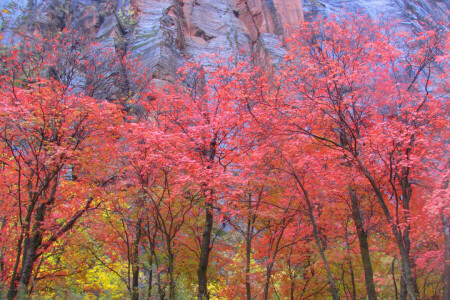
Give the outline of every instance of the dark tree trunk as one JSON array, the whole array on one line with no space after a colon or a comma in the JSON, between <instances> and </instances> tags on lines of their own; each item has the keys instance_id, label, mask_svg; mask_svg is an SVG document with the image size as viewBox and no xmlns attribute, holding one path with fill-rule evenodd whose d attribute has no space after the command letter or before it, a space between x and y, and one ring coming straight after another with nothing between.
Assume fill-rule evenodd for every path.
<instances>
[{"instance_id":1,"label":"dark tree trunk","mask_svg":"<svg viewBox=\"0 0 450 300\"><path fill-rule=\"evenodd\" d=\"M153 263L152 259L153 255L151 255L149 261L149 267L148 280L147 297L150 299L152 295L152 291L153 277L153 269L152 265Z\"/></svg>"},{"instance_id":2,"label":"dark tree trunk","mask_svg":"<svg viewBox=\"0 0 450 300\"><path fill-rule=\"evenodd\" d=\"M211 240L213 225L213 190L209 190L211 199L207 199L205 196L205 226L202 234L201 249L198 268L197 272L198 278L198 300L209 299L207 287L207 270L209 261L209 257L211 249ZM217 133L214 138L210 141L209 149L204 149L204 154L209 164L213 164L215 159L217 142ZM207 165L207 169L211 169L211 165Z\"/></svg>"},{"instance_id":3,"label":"dark tree trunk","mask_svg":"<svg viewBox=\"0 0 450 300\"><path fill-rule=\"evenodd\" d=\"M19 278L17 278L18 276L17 272L20 260L22 253L23 240L24 236L23 233L22 233L17 244L17 253L15 263L13 270L13 273L11 279L10 286L8 290L7 297L8 300L14 300L17 294L18 282L19 280L20 282L20 275L19 273Z\"/></svg>"},{"instance_id":4,"label":"dark tree trunk","mask_svg":"<svg viewBox=\"0 0 450 300\"><path fill-rule=\"evenodd\" d=\"M251 257L252 237L252 217L249 213L247 221L246 243L246 259L245 278L246 292L247 300L251 300L251 292L250 271Z\"/></svg>"},{"instance_id":5,"label":"dark tree trunk","mask_svg":"<svg viewBox=\"0 0 450 300\"><path fill-rule=\"evenodd\" d=\"M310 219L313 229L313 233L317 247L318 247L321 257L326 269L330 284L330 288L332 295L333 300L339 300L339 292L337 288L333 277L327 260L324 252L315 220L313 212L313 208L310 200L309 195L298 176L294 172L294 177L298 185L307 205L309 219Z\"/></svg>"},{"instance_id":6,"label":"dark tree trunk","mask_svg":"<svg viewBox=\"0 0 450 300\"><path fill-rule=\"evenodd\" d=\"M450 230L449 219L444 215L442 215L442 220L445 238L445 244L444 265L444 271L443 275L444 287L444 299L450 299Z\"/></svg>"},{"instance_id":7,"label":"dark tree trunk","mask_svg":"<svg viewBox=\"0 0 450 300\"><path fill-rule=\"evenodd\" d=\"M207 201L205 204L206 208L205 215L205 226L202 234L201 249L200 255L199 266L197 271L198 279L198 299L200 300L209 299L207 288L207 271L209 259L209 255L211 250L211 245L210 247L212 233L213 223L213 218L212 203Z\"/></svg>"},{"instance_id":8,"label":"dark tree trunk","mask_svg":"<svg viewBox=\"0 0 450 300\"><path fill-rule=\"evenodd\" d=\"M135 240L133 244L132 270L131 296L132 300L139 300L139 269L140 271L139 264L139 245L141 237L141 228L142 220L140 217L136 225L136 235Z\"/></svg>"},{"instance_id":9,"label":"dark tree trunk","mask_svg":"<svg viewBox=\"0 0 450 300\"><path fill-rule=\"evenodd\" d=\"M159 273L157 273L157 277L158 291L159 296L161 300L164 300L165 298L165 290L162 285L161 276L161 274Z\"/></svg>"},{"instance_id":10,"label":"dark tree trunk","mask_svg":"<svg viewBox=\"0 0 450 300\"><path fill-rule=\"evenodd\" d=\"M391 268L391 273L393 281L394 288L395 292L395 299L397 300L398 298L398 289L396 280L395 275L395 265L396 257L394 257L393 261L392 259Z\"/></svg>"},{"instance_id":11,"label":"dark tree trunk","mask_svg":"<svg viewBox=\"0 0 450 300\"><path fill-rule=\"evenodd\" d=\"M293 280L292 282L291 280L290 295L290 300L295 300L295 280Z\"/></svg>"},{"instance_id":12,"label":"dark tree trunk","mask_svg":"<svg viewBox=\"0 0 450 300\"><path fill-rule=\"evenodd\" d=\"M170 246L168 248L168 263L169 283L169 299L171 300L175 300L175 288L174 269L174 255Z\"/></svg>"},{"instance_id":13,"label":"dark tree trunk","mask_svg":"<svg viewBox=\"0 0 450 300\"><path fill-rule=\"evenodd\" d=\"M402 266L401 268L401 272L400 289L400 295L399 299L402 300L407 300L408 296L408 290L406 280L404 276L405 276L404 268Z\"/></svg>"},{"instance_id":14,"label":"dark tree trunk","mask_svg":"<svg viewBox=\"0 0 450 300\"><path fill-rule=\"evenodd\" d=\"M33 271L33 267L36 260L38 258L37 251L39 247L42 243L42 232L41 228L45 217L46 207L46 203L43 203L37 207L34 217L35 221L32 231L31 236L25 238L24 249L23 253L22 264L19 287L19 292L18 297L23 297L28 296L28 290L30 282L32 277Z\"/></svg>"},{"instance_id":15,"label":"dark tree trunk","mask_svg":"<svg viewBox=\"0 0 450 300\"><path fill-rule=\"evenodd\" d=\"M355 278L352 261L351 262L350 247L348 229L348 224L346 224L345 231L346 247L349 265L350 273L351 277L352 289L351 299L354 300L356 300L356 291Z\"/></svg>"},{"instance_id":16,"label":"dark tree trunk","mask_svg":"<svg viewBox=\"0 0 450 300\"><path fill-rule=\"evenodd\" d=\"M402 278L401 282L406 284L407 288L406 289L412 300L418 299L418 296L415 291L415 286L413 278L411 269L409 253L405 246L405 242L399 226L394 221L391 214L389 209L384 199L383 193L380 189L375 180L372 176L368 170L357 156L354 156L357 160L359 166L361 170L370 183L376 195L379 204L388 222L391 226L396 242L398 246L401 258L402 274ZM409 211L410 208L404 207L405 211ZM404 197L404 205L407 200L407 197Z\"/></svg>"},{"instance_id":17,"label":"dark tree trunk","mask_svg":"<svg viewBox=\"0 0 450 300\"><path fill-rule=\"evenodd\" d=\"M266 272L266 279L265 281L263 298L264 300L268 300L269 293L270 281L272 273L273 263L272 261L267 267Z\"/></svg>"},{"instance_id":18,"label":"dark tree trunk","mask_svg":"<svg viewBox=\"0 0 450 300\"><path fill-rule=\"evenodd\" d=\"M369 300L373 300L377 299L375 287L373 279L373 271L370 256L367 231L364 228L358 201L356 193L354 189L351 187L349 188L353 219L357 230L357 234L360 248L361 256L364 270L365 280L367 295Z\"/></svg>"}]
</instances>

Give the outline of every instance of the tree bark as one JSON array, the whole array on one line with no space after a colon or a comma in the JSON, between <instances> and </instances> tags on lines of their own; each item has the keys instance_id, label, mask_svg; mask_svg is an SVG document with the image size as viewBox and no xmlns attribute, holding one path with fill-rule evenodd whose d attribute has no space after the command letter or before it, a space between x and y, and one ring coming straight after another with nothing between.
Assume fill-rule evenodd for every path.
<instances>
[{"instance_id":1,"label":"tree bark","mask_svg":"<svg viewBox=\"0 0 450 300\"><path fill-rule=\"evenodd\" d=\"M406 285L408 294L410 295L411 300L415 300L419 298L415 291L415 286L411 270L410 262L409 253L405 247L405 245L402 234L398 226L394 221L380 189L375 180L359 158L355 154L354 157L357 161L360 168L365 177L367 178L370 183L377 198L379 204L388 222L391 226L400 254L401 258L402 274L402 278L401 282L404 282Z\"/></svg>"},{"instance_id":2,"label":"tree bark","mask_svg":"<svg viewBox=\"0 0 450 300\"><path fill-rule=\"evenodd\" d=\"M294 172L294 177L302 193L307 205L309 218L312 224L313 230L313 234L323 262L325 266L329 280L333 300L339 300L339 293L336 287L334 279L331 273L331 271L325 255L324 250L321 243L318 231L313 212L313 208L309 198L309 195L302 183L296 174Z\"/></svg>"},{"instance_id":3,"label":"tree bark","mask_svg":"<svg viewBox=\"0 0 450 300\"><path fill-rule=\"evenodd\" d=\"M444 270L443 277L444 285L444 289L443 293L444 297L443 299L450 299L450 230L449 219L444 215L442 215L442 220L444 232L445 240L445 244L444 265Z\"/></svg>"},{"instance_id":4,"label":"tree bark","mask_svg":"<svg viewBox=\"0 0 450 300\"><path fill-rule=\"evenodd\" d=\"M28 289L31 279L33 273L33 269L34 263L38 257L37 252L38 248L42 243L42 232L41 228L44 221L47 204L43 203L37 207L35 214L35 222L33 226L31 235L25 238L21 272L19 286L19 297L23 297L28 295Z\"/></svg>"},{"instance_id":5,"label":"tree bark","mask_svg":"<svg viewBox=\"0 0 450 300\"><path fill-rule=\"evenodd\" d=\"M152 266L153 262L152 258L153 256L154 255L150 254L149 265L148 281L147 296L149 298L151 298L152 294L153 274L153 268Z\"/></svg>"},{"instance_id":6,"label":"tree bark","mask_svg":"<svg viewBox=\"0 0 450 300\"><path fill-rule=\"evenodd\" d=\"M211 249L210 245L213 225L213 218L212 203L207 201L205 204L206 207L205 212L205 226L202 234L201 249L199 265L197 272L198 278L198 300L209 299L207 288L207 269L209 260L209 256Z\"/></svg>"},{"instance_id":7,"label":"tree bark","mask_svg":"<svg viewBox=\"0 0 450 300\"><path fill-rule=\"evenodd\" d=\"M135 240L133 244L133 250L132 275L131 292L132 300L139 300L139 269L140 271L139 264L139 245L141 237L141 228L142 220L140 217L136 225L136 235Z\"/></svg>"},{"instance_id":8,"label":"tree bark","mask_svg":"<svg viewBox=\"0 0 450 300\"><path fill-rule=\"evenodd\" d=\"M175 300L175 288L174 269L174 255L170 246L168 246L168 263L169 283L169 299L171 300Z\"/></svg>"},{"instance_id":9,"label":"tree bark","mask_svg":"<svg viewBox=\"0 0 450 300\"><path fill-rule=\"evenodd\" d=\"M263 299L266 300L268 299L269 293L270 282L272 271L273 266L273 262L272 262L267 266L266 273L266 279L264 287L264 294Z\"/></svg>"},{"instance_id":10,"label":"tree bark","mask_svg":"<svg viewBox=\"0 0 450 300\"><path fill-rule=\"evenodd\" d=\"M393 283L395 291L395 299L397 300L398 298L398 290L396 281L395 276L395 265L396 257L394 257L393 261L392 259L391 268L391 273L393 281Z\"/></svg>"},{"instance_id":11,"label":"tree bark","mask_svg":"<svg viewBox=\"0 0 450 300\"><path fill-rule=\"evenodd\" d=\"M251 291L250 274L251 254L252 241L251 236L251 232L252 228L251 223L251 217L250 215L248 216L247 225L246 248L246 261L245 276L245 280L247 300L251 300Z\"/></svg>"},{"instance_id":12,"label":"tree bark","mask_svg":"<svg viewBox=\"0 0 450 300\"><path fill-rule=\"evenodd\" d=\"M209 261L209 257L211 249L211 240L213 225L213 190L209 190L211 199L207 199L205 196L205 226L202 234L201 249L198 268L197 272L198 278L198 300L209 299L207 287L207 270ZM209 148L204 149L204 153L203 154L207 160L209 164L206 169L211 169L216 155L217 137L217 133L214 138L210 142Z\"/></svg>"},{"instance_id":13,"label":"tree bark","mask_svg":"<svg viewBox=\"0 0 450 300\"><path fill-rule=\"evenodd\" d=\"M351 299L354 300L356 300L356 291L355 276L351 259L350 250L349 236L348 229L348 222L345 227L345 237L347 254L350 272L351 277L352 289Z\"/></svg>"},{"instance_id":14,"label":"tree bark","mask_svg":"<svg viewBox=\"0 0 450 300\"><path fill-rule=\"evenodd\" d=\"M367 296L369 300L373 300L377 299L375 287L373 279L373 271L370 256L367 231L364 228L356 192L352 187L349 187L350 198L351 202L352 212L353 219L357 230L357 234L360 248L361 255L364 271L366 288Z\"/></svg>"},{"instance_id":15,"label":"tree bark","mask_svg":"<svg viewBox=\"0 0 450 300\"><path fill-rule=\"evenodd\" d=\"M161 274L159 273L157 273L157 277L158 291L159 296L161 300L164 300L165 298L165 290L162 285L161 276Z\"/></svg>"}]
</instances>

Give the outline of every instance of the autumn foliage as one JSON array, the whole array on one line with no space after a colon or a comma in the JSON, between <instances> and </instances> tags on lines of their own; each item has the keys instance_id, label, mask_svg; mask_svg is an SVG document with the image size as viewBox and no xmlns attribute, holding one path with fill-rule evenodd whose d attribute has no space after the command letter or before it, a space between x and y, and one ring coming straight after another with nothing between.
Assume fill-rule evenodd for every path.
<instances>
[{"instance_id":1,"label":"autumn foliage","mask_svg":"<svg viewBox=\"0 0 450 300\"><path fill-rule=\"evenodd\" d=\"M24 39L27 44L6 49L1 55L0 92L0 291L8 300L32 295L45 298L164 299L361 299L446 299L450 294L450 243L448 179L448 36L444 30L430 30L415 34L403 32L397 24L383 24L362 16L336 16L291 28L286 40L287 54L282 65L268 75L250 59L207 57L202 64L190 60L166 86L149 79L138 63L99 45L77 42L68 31L52 39Z\"/></svg>"}]
</instances>

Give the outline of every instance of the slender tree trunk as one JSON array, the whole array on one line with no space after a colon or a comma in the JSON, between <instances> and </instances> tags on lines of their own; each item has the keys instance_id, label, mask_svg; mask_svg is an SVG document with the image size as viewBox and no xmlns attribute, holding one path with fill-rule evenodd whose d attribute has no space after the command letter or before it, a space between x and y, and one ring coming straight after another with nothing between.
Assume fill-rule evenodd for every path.
<instances>
[{"instance_id":1,"label":"slender tree trunk","mask_svg":"<svg viewBox=\"0 0 450 300\"><path fill-rule=\"evenodd\" d=\"M348 223L345 228L345 234L347 255L348 259L350 272L352 285L352 291L351 298L352 300L356 300L356 290L355 279L352 262L351 259L350 251L350 247L348 233Z\"/></svg>"},{"instance_id":2,"label":"slender tree trunk","mask_svg":"<svg viewBox=\"0 0 450 300\"><path fill-rule=\"evenodd\" d=\"M131 291L132 295L131 296L132 300L139 300L139 269L140 271L139 264L139 245L141 237L141 228L142 220L140 217L136 225L136 235L133 247L132 278Z\"/></svg>"},{"instance_id":3,"label":"slender tree trunk","mask_svg":"<svg viewBox=\"0 0 450 300\"><path fill-rule=\"evenodd\" d=\"M410 254L411 245L410 232L410 203L412 195L412 188L409 179L409 168L404 167L399 180L402 192L404 216L404 227L402 235L402 238L408 265L409 266L405 266L405 274L409 272L411 275L411 279L410 283L412 284L413 291L407 291L412 297L416 296L418 300L420 293L418 288L415 271L415 267L416 265L415 260ZM411 151L408 149L407 154ZM412 287L407 287L410 289ZM409 271L406 270L409 268ZM408 286L408 280L407 283Z\"/></svg>"},{"instance_id":4,"label":"slender tree trunk","mask_svg":"<svg viewBox=\"0 0 450 300\"><path fill-rule=\"evenodd\" d=\"M288 257L287 262L289 272L290 284L290 300L295 300L294 295L295 297L295 281L296 277L295 270L292 269L291 262L291 258L293 250L292 246L290 249L290 253Z\"/></svg>"},{"instance_id":5,"label":"slender tree trunk","mask_svg":"<svg viewBox=\"0 0 450 300\"><path fill-rule=\"evenodd\" d=\"M28 288L32 277L33 271L33 267L36 260L38 258L37 251L39 247L42 243L42 232L41 228L44 221L46 209L46 203L43 203L37 207L35 214L35 222L33 226L31 236L25 239L24 247L20 280L19 286L18 297L23 297L28 296Z\"/></svg>"},{"instance_id":6,"label":"slender tree trunk","mask_svg":"<svg viewBox=\"0 0 450 300\"><path fill-rule=\"evenodd\" d=\"M153 254L150 254L149 263L148 283L147 293L147 297L150 299L152 295L152 291L153 277L153 268L152 266L153 262L152 257L153 259Z\"/></svg>"},{"instance_id":7,"label":"slender tree trunk","mask_svg":"<svg viewBox=\"0 0 450 300\"><path fill-rule=\"evenodd\" d=\"M450 229L449 220L443 213L442 217L443 229L444 229L445 243L444 265L443 282L444 280L444 292L443 290L444 298L442 299L450 299Z\"/></svg>"},{"instance_id":8,"label":"slender tree trunk","mask_svg":"<svg viewBox=\"0 0 450 300\"><path fill-rule=\"evenodd\" d=\"M163 287L162 288L161 275L158 271L157 276L158 292L160 299L163 300L165 299L165 291Z\"/></svg>"},{"instance_id":9,"label":"slender tree trunk","mask_svg":"<svg viewBox=\"0 0 450 300\"><path fill-rule=\"evenodd\" d=\"M17 244L17 253L15 263L13 270L13 273L11 279L10 286L7 293L7 299L10 300L14 300L17 294L18 282L19 280L20 282L20 278L17 278L17 273L21 255L22 255L22 249L24 236L23 233L22 233Z\"/></svg>"},{"instance_id":10,"label":"slender tree trunk","mask_svg":"<svg viewBox=\"0 0 450 300\"><path fill-rule=\"evenodd\" d=\"M395 292L395 299L397 300L398 298L398 291L395 275L395 265L396 257L394 257L393 261L392 259L391 268L391 273L393 281L394 288Z\"/></svg>"},{"instance_id":11,"label":"slender tree trunk","mask_svg":"<svg viewBox=\"0 0 450 300\"><path fill-rule=\"evenodd\" d=\"M399 299L402 300L407 300L408 293L408 289L405 277L404 276L404 269L402 266L401 271L400 289L400 294Z\"/></svg>"},{"instance_id":12,"label":"slender tree trunk","mask_svg":"<svg viewBox=\"0 0 450 300\"><path fill-rule=\"evenodd\" d=\"M332 276L330 268L325 255L324 250L322 246L318 232L317 225L316 225L311 203L310 203L308 199L307 204L309 213L309 217L311 222L313 226L313 234L315 238L316 244L319 250L322 260L324 263L330 283L330 284L333 300L338 300L339 298L338 291L335 284L334 280Z\"/></svg>"},{"instance_id":13,"label":"slender tree trunk","mask_svg":"<svg viewBox=\"0 0 450 300\"><path fill-rule=\"evenodd\" d=\"M411 271L409 254L405 248L402 234L398 226L394 221L392 217L388 207L384 199L383 194L376 182L368 170L357 156L354 156L357 160L359 167L370 183L376 195L379 204L389 224L391 225L401 257L402 273L402 281L400 282L405 282L407 287L407 291L411 298L411 300L416 300L418 296L415 292L415 285L413 282L412 272Z\"/></svg>"},{"instance_id":14,"label":"slender tree trunk","mask_svg":"<svg viewBox=\"0 0 450 300\"><path fill-rule=\"evenodd\" d=\"M247 222L246 243L246 259L245 278L246 292L247 300L251 300L251 290L250 273L251 255L252 239L251 234L252 236L252 217L249 212Z\"/></svg>"},{"instance_id":15,"label":"slender tree trunk","mask_svg":"<svg viewBox=\"0 0 450 300\"><path fill-rule=\"evenodd\" d=\"M306 202L308 210L308 215L312 225L313 229L313 234L323 262L325 266L329 280L333 300L339 300L339 293L334 280L322 246L319 235L313 212L313 208L309 198L309 195L298 177L294 172L294 177L300 188Z\"/></svg>"},{"instance_id":16,"label":"slender tree trunk","mask_svg":"<svg viewBox=\"0 0 450 300\"><path fill-rule=\"evenodd\" d=\"M290 295L290 300L295 300L295 279L293 279L292 281L291 279Z\"/></svg>"},{"instance_id":17,"label":"slender tree trunk","mask_svg":"<svg viewBox=\"0 0 450 300\"><path fill-rule=\"evenodd\" d=\"M211 249L211 240L213 225L213 199L205 199L205 226L202 234L201 249L198 270L197 269L198 281L198 300L209 299L207 287L207 270L209 261L209 257ZM205 149L204 154L209 164L213 164L215 158L217 142L217 133L214 138L210 142L209 149ZM210 190L210 196L213 197L213 190ZM211 169L211 165L207 165L207 169Z\"/></svg>"},{"instance_id":18,"label":"slender tree trunk","mask_svg":"<svg viewBox=\"0 0 450 300\"><path fill-rule=\"evenodd\" d=\"M168 263L169 283L169 299L171 300L175 300L175 288L174 269L174 255L170 246L168 248Z\"/></svg>"},{"instance_id":19,"label":"slender tree trunk","mask_svg":"<svg viewBox=\"0 0 450 300\"><path fill-rule=\"evenodd\" d=\"M211 240L213 224L213 217L212 204L207 200L205 204L206 207L205 212L205 226L202 234L201 249L199 265L197 272L198 278L198 299L200 300L209 299L207 288L207 270L211 248L210 244Z\"/></svg>"},{"instance_id":20,"label":"slender tree trunk","mask_svg":"<svg viewBox=\"0 0 450 300\"><path fill-rule=\"evenodd\" d=\"M373 300L377 299L375 287L373 279L373 271L370 256L367 231L364 228L356 192L352 187L349 187L350 198L351 202L352 212L353 219L357 230L357 234L360 248L361 256L364 270L366 289L367 295L369 300Z\"/></svg>"},{"instance_id":21,"label":"slender tree trunk","mask_svg":"<svg viewBox=\"0 0 450 300\"><path fill-rule=\"evenodd\" d=\"M264 300L268 300L269 292L270 282L273 266L273 262L272 262L267 266L266 273L266 279L265 281L263 298Z\"/></svg>"}]
</instances>

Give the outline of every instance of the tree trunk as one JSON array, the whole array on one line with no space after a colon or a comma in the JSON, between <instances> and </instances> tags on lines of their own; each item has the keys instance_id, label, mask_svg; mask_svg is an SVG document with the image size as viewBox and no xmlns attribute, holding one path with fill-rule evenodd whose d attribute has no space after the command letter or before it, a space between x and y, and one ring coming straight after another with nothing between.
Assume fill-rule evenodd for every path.
<instances>
[{"instance_id":1,"label":"tree trunk","mask_svg":"<svg viewBox=\"0 0 450 300\"><path fill-rule=\"evenodd\" d=\"M264 300L268 300L269 292L270 282L272 271L273 266L273 262L272 262L267 266L266 273L266 279L264 287L264 294L263 298Z\"/></svg>"},{"instance_id":2,"label":"tree trunk","mask_svg":"<svg viewBox=\"0 0 450 300\"><path fill-rule=\"evenodd\" d=\"M205 226L202 234L201 249L200 256L199 265L197 273L198 277L198 300L209 299L207 288L207 269L209 260L209 256L211 249L210 245L213 225L213 217L212 204L206 200L205 207L206 205L205 214Z\"/></svg>"},{"instance_id":3,"label":"tree trunk","mask_svg":"<svg viewBox=\"0 0 450 300\"><path fill-rule=\"evenodd\" d=\"M366 230L364 229L363 222L360 211L357 196L355 190L351 187L349 187L350 198L351 202L352 212L353 219L357 230L357 234L360 248L361 255L364 271L367 296L369 300L373 300L377 299L375 287L373 279L373 271L370 256L368 241L368 236Z\"/></svg>"},{"instance_id":4,"label":"tree trunk","mask_svg":"<svg viewBox=\"0 0 450 300\"><path fill-rule=\"evenodd\" d=\"M247 300L251 300L251 291L250 274L251 254L252 240L252 236L251 238L252 232L251 233L252 229L251 221L252 217L251 217L250 213L249 213L247 221L246 243L246 261L245 276L245 280Z\"/></svg>"},{"instance_id":5,"label":"tree trunk","mask_svg":"<svg viewBox=\"0 0 450 300\"><path fill-rule=\"evenodd\" d=\"M28 296L28 289L32 276L34 263L38 257L37 252L38 248L42 243L42 232L41 228L45 217L46 207L46 203L43 203L37 207L34 218L35 218L35 222L33 226L31 235L25 238L21 272L19 286L18 297L23 297Z\"/></svg>"},{"instance_id":6,"label":"tree trunk","mask_svg":"<svg viewBox=\"0 0 450 300\"><path fill-rule=\"evenodd\" d=\"M209 299L207 287L207 270L209 261L209 257L211 249L211 240L213 225L213 199L205 199L205 226L202 234L201 249L198 270L197 269L198 281L198 300ZM209 164L214 164L214 161L216 152L217 140L217 132L214 137L210 142L209 148L204 149L204 153L203 154L206 158ZM213 194L213 190L209 190L210 193L211 198ZM208 164L207 169L211 169L213 167Z\"/></svg>"},{"instance_id":7,"label":"tree trunk","mask_svg":"<svg viewBox=\"0 0 450 300\"><path fill-rule=\"evenodd\" d=\"M356 292L355 277L352 262L351 260L350 249L348 229L348 222L345 227L345 237L347 254L349 265L350 273L351 277L352 289L351 299L354 300L356 300Z\"/></svg>"},{"instance_id":8,"label":"tree trunk","mask_svg":"<svg viewBox=\"0 0 450 300\"><path fill-rule=\"evenodd\" d=\"M302 193L307 205L309 218L312 224L313 230L313 234L323 262L325 266L329 280L333 300L339 300L339 293L337 289L328 264L324 251L323 247L322 247L318 231L313 212L313 208L311 203L307 192L302 183L296 174L294 172L294 177Z\"/></svg>"},{"instance_id":9,"label":"tree trunk","mask_svg":"<svg viewBox=\"0 0 450 300\"><path fill-rule=\"evenodd\" d=\"M401 273L400 288L400 295L399 299L402 300L407 300L408 296L408 290L406 280L404 276L404 269L402 265L401 269Z\"/></svg>"},{"instance_id":10,"label":"tree trunk","mask_svg":"<svg viewBox=\"0 0 450 300\"><path fill-rule=\"evenodd\" d=\"M354 156L357 160L359 166L361 170L370 183L376 195L379 204L388 222L391 226L401 257L402 274L402 278L401 282L405 282L407 287L407 291L410 296L411 300L415 300L418 299L415 290L415 283L414 285L413 280L410 263L409 252L405 249L405 245L402 234L397 224L395 224L388 207L386 203L382 192L374 179L368 170L357 156Z\"/></svg>"},{"instance_id":11,"label":"tree trunk","mask_svg":"<svg viewBox=\"0 0 450 300\"><path fill-rule=\"evenodd\" d=\"M175 300L175 288L174 269L174 256L172 252L171 247L168 247L168 263L169 283L169 299L171 300Z\"/></svg>"},{"instance_id":12,"label":"tree trunk","mask_svg":"<svg viewBox=\"0 0 450 300\"><path fill-rule=\"evenodd\" d=\"M158 271L157 276L158 292L160 299L163 300L165 299L165 290L162 286L161 275Z\"/></svg>"},{"instance_id":13,"label":"tree trunk","mask_svg":"<svg viewBox=\"0 0 450 300\"><path fill-rule=\"evenodd\" d=\"M444 287L444 292L443 290L444 298L442 299L450 299L450 230L449 219L444 215L442 215L442 220L445 238L445 244L444 265L444 271L443 275Z\"/></svg>"},{"instance_id":14,"label":"tree trunk","mask_svg":"<svg viewBox=\"0 0 450 300\"><path fill-rule=\"evenodd\" d=\"M17 253L15 263L13 270L13 272L10 283L10 286L7 293L7 299L10 300L14 300L17 294L18 282L19 280L20 282L20 275L19 273L19 278L17 278L17 272L20 260L22 253L23 240L24 236L23 233L22 233L17 244Z\"/></svg>"},{"instance_id":15,"label":"tree trunk","mask_svg":"<svg viewBox=\"0 0 450 300\"><path fill-rule=\"evenodd\" d=\"M295 280L293 280L291 281L290 294L290 300L295 300Z\"/></svg>"},{"instance_id":16,"label":"tree trunk","mask_svg":"<svg viewBox=\"0 0 450 300\"><path fill-rule=\"evenodd\" d=\"M136 235L133 247L132 278L131 291L132 295L131 296L132 300L139 300L139 245L141 237L141 228L142 220L140 217L136 225Z\"/></svg>"},{"instance_id":17,"label":"tree trunk","mask_svg":"<svg viewBox=\"0 0 450 300\"><path fill-rule=\"evenodd\" d=\"M394 288L395 292L395 299L397 300L398 298L398 290L396 281L395 276L395 265L396 257L394 257L393 261L392 259L391 268L391 273L393 281Z\"/></svg>"},{"instance_id":18,"label":"tree trunk","mask_svg":"<svg viewBox=\"0 0 450 300\"><path fill-rule=\"evenodd\" d=\"M149 265L148 282L147 294L147 298L149 298L150 299L152 295L152 291L153 277L153 269L152 265L153 263L153 259L152 261L153 254L150 254Z\"/></svg>"}]
</instances>

